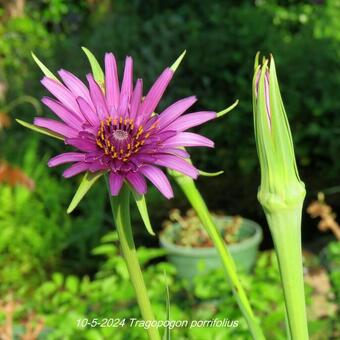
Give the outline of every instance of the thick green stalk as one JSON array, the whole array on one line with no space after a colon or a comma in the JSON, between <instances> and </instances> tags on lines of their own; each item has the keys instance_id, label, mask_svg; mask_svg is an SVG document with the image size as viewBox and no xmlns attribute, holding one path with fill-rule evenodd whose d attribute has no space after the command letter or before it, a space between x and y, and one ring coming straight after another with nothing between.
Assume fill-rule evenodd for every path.
<instances>
[{"instance_id":1,"label":"thick green stalk","mask_svg":"<svg viewBox=\"0 0 340 340\"><path fill-rule=\"evenodd\" d=\"M307 320L306 313L303 274L301 240L301 204L297 208L282 210L275 210L271 212L266 211L266 215L273 239L278 260L286 305L290 335L292 340L308 340L308 335Z\"/></svg>"},{"instance_id":2,"label":"thick green stalk","mask_svg":"<svg viewBox=\"0 0 340 340\"><path fill-rule=\"evenodd\" d=\"M105 176L109 193L111 207L120 242L122 253L129 272L130 278L136 294L137 300L143 319L152 321L155 320L151 305L141 271L133 238L130 216L130 212L129 197L130 193L127 185L124 185L118 197L111 196L108 183L107 176ZM151 327L147 330L150 340L161 340L157 327Z\"/></svg>"},{"instance_id":3,"label":"thick green stalk","mask_svg":"<svg viewBox=\"0 0 340 340\"><path fill-rule=\"evenodd\" d=\"M215 225L212 219L208 209L201 195L197 189L194 182L191 178L182 175L171 170L171 173L185 194L187 198L196 212L218 251L220 256L231 287L238 304L246 320L251 333L255 340L261 340L265 339L263 332L255 318L248 299L239 279L234 261L231 255Z\"/></svg>"}]
</instances>

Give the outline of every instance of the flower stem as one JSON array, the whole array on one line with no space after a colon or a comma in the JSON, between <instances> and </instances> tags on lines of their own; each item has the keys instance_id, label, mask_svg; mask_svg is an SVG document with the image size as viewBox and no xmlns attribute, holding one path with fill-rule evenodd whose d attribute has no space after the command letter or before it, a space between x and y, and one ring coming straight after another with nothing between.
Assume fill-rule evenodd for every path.
<instances>
[{"instance_id":1,"label":"flower stem","mask_svg":"<svg viewBox=\"0 0 340 340\"><path fill-rule=\"evenodd\" d=\"M266 215L274 243L279 265L285 300L290 334L292 340L308 340L308 332L305 302L302 260L301 239L301 206L296 208L270 212L266 211Z\"/></svg>"},{"instance_id":2,"label":"flower stem","mask_svg":"<svg viewBox=\"0 0 340 340\"><path fill-rule=\"evenodd\" d=\"M242 312L246 320L254 340L261 340L265 339L263 332L254 316L248 299L239 279L234 261L214 223L207 207L201 195L195 185L194 181L190 178L174 172L172 171L171 173L185 194L187 198L196 212L218 251L222 261L228 279L231 285L233 293Z\"/></svg>"},{"instance_id":3,"label":"flower stem","mask_svg":"<svg viewBox=\"0 0 340 340\"><path fill-rule=\"evenodd\" d=\"M145 321L149 320L151 321L155 320L151 305L141 271L133 238L130 216L130 212L129 197L130 193L128 187L124 185L119 195L115 197L111 196L108 183L107 176L105 176L109 193L111 207L122 251L123 257L127 266L131 281L136 294L137 300L142 316ZM150 340L160 340L160 336L157 327L151 327L147 329Z\"/></svg>"}]
</instances>

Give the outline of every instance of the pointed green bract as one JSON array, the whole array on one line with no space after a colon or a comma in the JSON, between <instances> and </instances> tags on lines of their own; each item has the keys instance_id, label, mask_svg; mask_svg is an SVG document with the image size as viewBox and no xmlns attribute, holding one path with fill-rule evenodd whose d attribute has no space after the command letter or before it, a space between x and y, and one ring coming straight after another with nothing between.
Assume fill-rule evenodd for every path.
<instances>
[{"instance_id":1,"label":"pointed green bract","mask_svg":"<svg viewBox=\"0 0 340 340\"><path fill-rule=\"evenodd\" d=\"M77 207L79 203L92 186L104 173L105 172L98 172L94 173L86 172L74 196L67 210L68 215L69 214Z\"/></svg>"},{"instance_id":2,"label":"pointed green bract","mask_svg":"<svg viewBox=\"0 0 340 340\"><path fill-rule=\"evenodd\" d=\"M209 177L215 177L220 175L224 173L224 171L223 170L216 172L211 172L213 173L202 171L203 170L199 170L199 175Z\"/></svg>"},{"instance_id":3,"label":"pointed green bract","mask_svg":"<svg viewBox=\"0 0 340 340\"><path fill-rule=\"evenodd\" d=\"M95 57L92 52L85 47L82 47L82 49L85 53L90 63L94 79L95 79L98 84L102 87L104 86L105 80L103 71L99 63Z\"/></svg>"},{"instance_id":4,"label":"pointed green bract","mask_svg":"<svg viewBox=\"0 0 340 340\"><path fill-rule=\"evenodd\" d=\"M19 124L36 132L38 132L60 140L64 140L64 138L63 136L49 130L29 123L21 120L19 119L15 119Z\"/></svg>"},{"instance_id":5,"label":"pointed green bract","mask_svg":"<svg viewBox=\"0 0 340 340\"><path fill-rule=\"evenodd\" d=\"M227 113L229 112L237 106L239 102L239 100L236 100L232 105L221 111L217 112L217 116L218 118L223 116Z\"/></svg>"},{"instance_id":6,"label":"pointed green bract","mask_svg":"<svg viewBox=\"0 0 340 340\"><path fill-rule=\"evenodd\" d=\"M182 53L172 65L170 68L173 72L175 72L180 64L186 53L186 51L185 49Z\"/></svg>"},{"instance_id":7,"label":"pointed green bract","mask_svg":"<svg viewBox=\"0 0 340 340\"><path fill-rule=\"evenodd\" d=\"M60 82L56 76L43 64L33 52L31 52L31 54L34 60L41 70L45 75L46 76L57 81L58 82Z\"/></svg>"},{"instance_id":8,"label":"pointed green bract","mask_svg":"<svg viewBox=\"0 0 340 340\"><path fill-rule=\"evenodd\" d=\"M138 209L142 218L144 224L147 230L150 235L155 236L155 234L152 228L149 216L146 202L145 197L144 195L139 195L134 189L130 187L130 189L132 193Z\"/></svg>"}]
</instances>

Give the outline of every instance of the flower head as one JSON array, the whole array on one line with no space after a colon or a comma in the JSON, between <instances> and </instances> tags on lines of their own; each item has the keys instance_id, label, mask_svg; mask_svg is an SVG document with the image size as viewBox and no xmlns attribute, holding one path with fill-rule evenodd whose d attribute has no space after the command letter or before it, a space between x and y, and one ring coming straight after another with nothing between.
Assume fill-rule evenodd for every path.
<instances>
[{"instance_id":1,"label":"flower head","mask_svg":"<svg viewBox=\"0 0 340 340\"><path fill-rule=\"evenodd\" d=\"M59 135L69 145L77 149L53 157L48 163L51 167L66 163L73 163L62 175L67 178L84 172L108 171L111 194L115 196L119 193L124 181L128 182L138 194L144 194L147 190L146 178L152 182L166 198L173 197L172 188L165 174L159 167L164 167L178 171L193 178L198 177L198 170L188 161L189 155L182 147L199 146L214 147L212 141L200 135L184 131L190 128L201 124L216 117L216 112L199 112L184 114L196 101L196 97L192 96L177 101L158 115L154 112L175 71L170 68L164 70L143 98L143 79L138 79L133 87L133 61L131 57L126 58L122 82L119 84L116 60L112 53L106 53L105 58L105 74L103 83L96 81L91 73L87 75L88 86L70 72L61 69L58 73L63 83L46 75L42 80L42 84L55 98L44 97L42 101L60 120L39 117L35 118L34 124Z\"/></svg>"},{"instance_id":2,"label":"flower head","mask_svg":"<svg viewBox=\"0 0 340 340\"><path fill-rule=\"evenodd\" d=\"M294 152L294 148L290 128L280 93L273 56L268 60L264 58L262 64L258 65L258 54L255 63L255 70L253 81L253 105L255 134L258 156L259 156L261 171L261 183L258 196L261 203L268 210L285 207L302 201L305 195L305 190L303 182L299 178Z\"/></svg>"}]
</instances>

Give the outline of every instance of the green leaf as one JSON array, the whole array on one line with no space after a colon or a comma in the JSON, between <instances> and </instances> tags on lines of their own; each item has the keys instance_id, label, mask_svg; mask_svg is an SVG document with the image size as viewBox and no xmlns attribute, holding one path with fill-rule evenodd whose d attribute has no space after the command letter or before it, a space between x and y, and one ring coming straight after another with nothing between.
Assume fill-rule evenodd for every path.
<instances>
[{"instance_id":1,"label":"green leaf","mask_svg":"<svg viewBox=\"0 0 340 340\"><path fill-rule=\"evenodd\" d=\"M186 53L186 51L185 49L182 53L172 65L170 68L173 72L175 72L180 64Z\"/></svg>"},{"instance_id":2,"label":"green leaf","mask_svg":"<svg viewBox=\"0 0 340 340\"><path fill-rule=\"evenodd\" d=\"M52 137L62 140L64 140L64 137L56 133L44 128L36 126L32 124L26 122L19 119L16 119L17 122L21 125L32 130L49 136Z\"/></svg>"},{"instance_id":3,"label":"green leaf","mask_svg":"<svg viewBox=\"0 0 340 340\"><path fill-rule=\"evenodd\" d=\"M70 275L69 277L68 275L65 281L65 288L72 293L75 294L78 292L79 286L79 281L78 277L74 276L75 275Z\"/></svg>"},{"instance_id":4,"label":"green leaf","mask_svg":"<svg viewBox=\"0 0 340 340\"><path fill-rule=\"evenodd\" d=\"M139 211L145 226L147 230L150 235L155 236L155 234L152 228L147 208L145 197L144 195L140 195L133 190L134 189L130 187L130 189L132 193L138 209Z\"/></svg>"},{"instance_id":5,"label":"green leaf","mask_svg":"<svg viewBox=\"0 0 340 340\"><path fill-rule=\"evenodd\" d=\"M99 172L94 173L86 172L74 196L67 210L68 215L69 214L74 210L85 195L96 181L102 176L104 172Z\"/></svg>"},{"instance_id":6,"label":"green leaf","mask_svg":"<svg viewBox=\"0 0 340 340\"><path fill-rule=\"evenodd\" d=\"M239 101L240 100L236 100L232 105L223 110L218 112L217 115L218 118L223 116L227 113L229 112L238 105Z\"/></svg>"},{"instance_id":7,"label":"green leaf","mask_svg":"<svg viewBox=\"0 0 340 340\"><path fill-rule=\"evenodd\" d=\"M92 71L94 78L100 86L103 86L105 81L104 78L104 74L100 65L96 58L91 51L89 51L86 47L82 47L82 49L86 55L90 63Z\"/></svg>"},{"instance_id":8,"label":"green leaf","mask_svg":"<svg viewBox=\"0 0 340 340\"><path fill-rule=\"evenodd\" d=\"M45 75L46 76L57 81L58 82L60 82L56 76L43 64L33 52L31 52L31 54L34 60L41 70Z\"/></svg>"},{"instance_id":9,"label":"green leaf","mask_svg":"<svg viewBox=\"0 0 340 340\"><path fill-rule=\"evenodd\" d=\"M92 250L92 254L95 255L107 255L107 256L116 254L116 247L112 244L102 244Z\"/></svg>"},{"instance_id":10,"label":"green leaf","mask_svg":"<svg viewBox=\"0 0 340 340\"><path fill-rule=\"evenodd\" d=\"M209 177L213 177L218 176L224 173L224 171L223 170L215 172L207 172L199 170L199 175Z\"/></svg>"}]
</instances>

